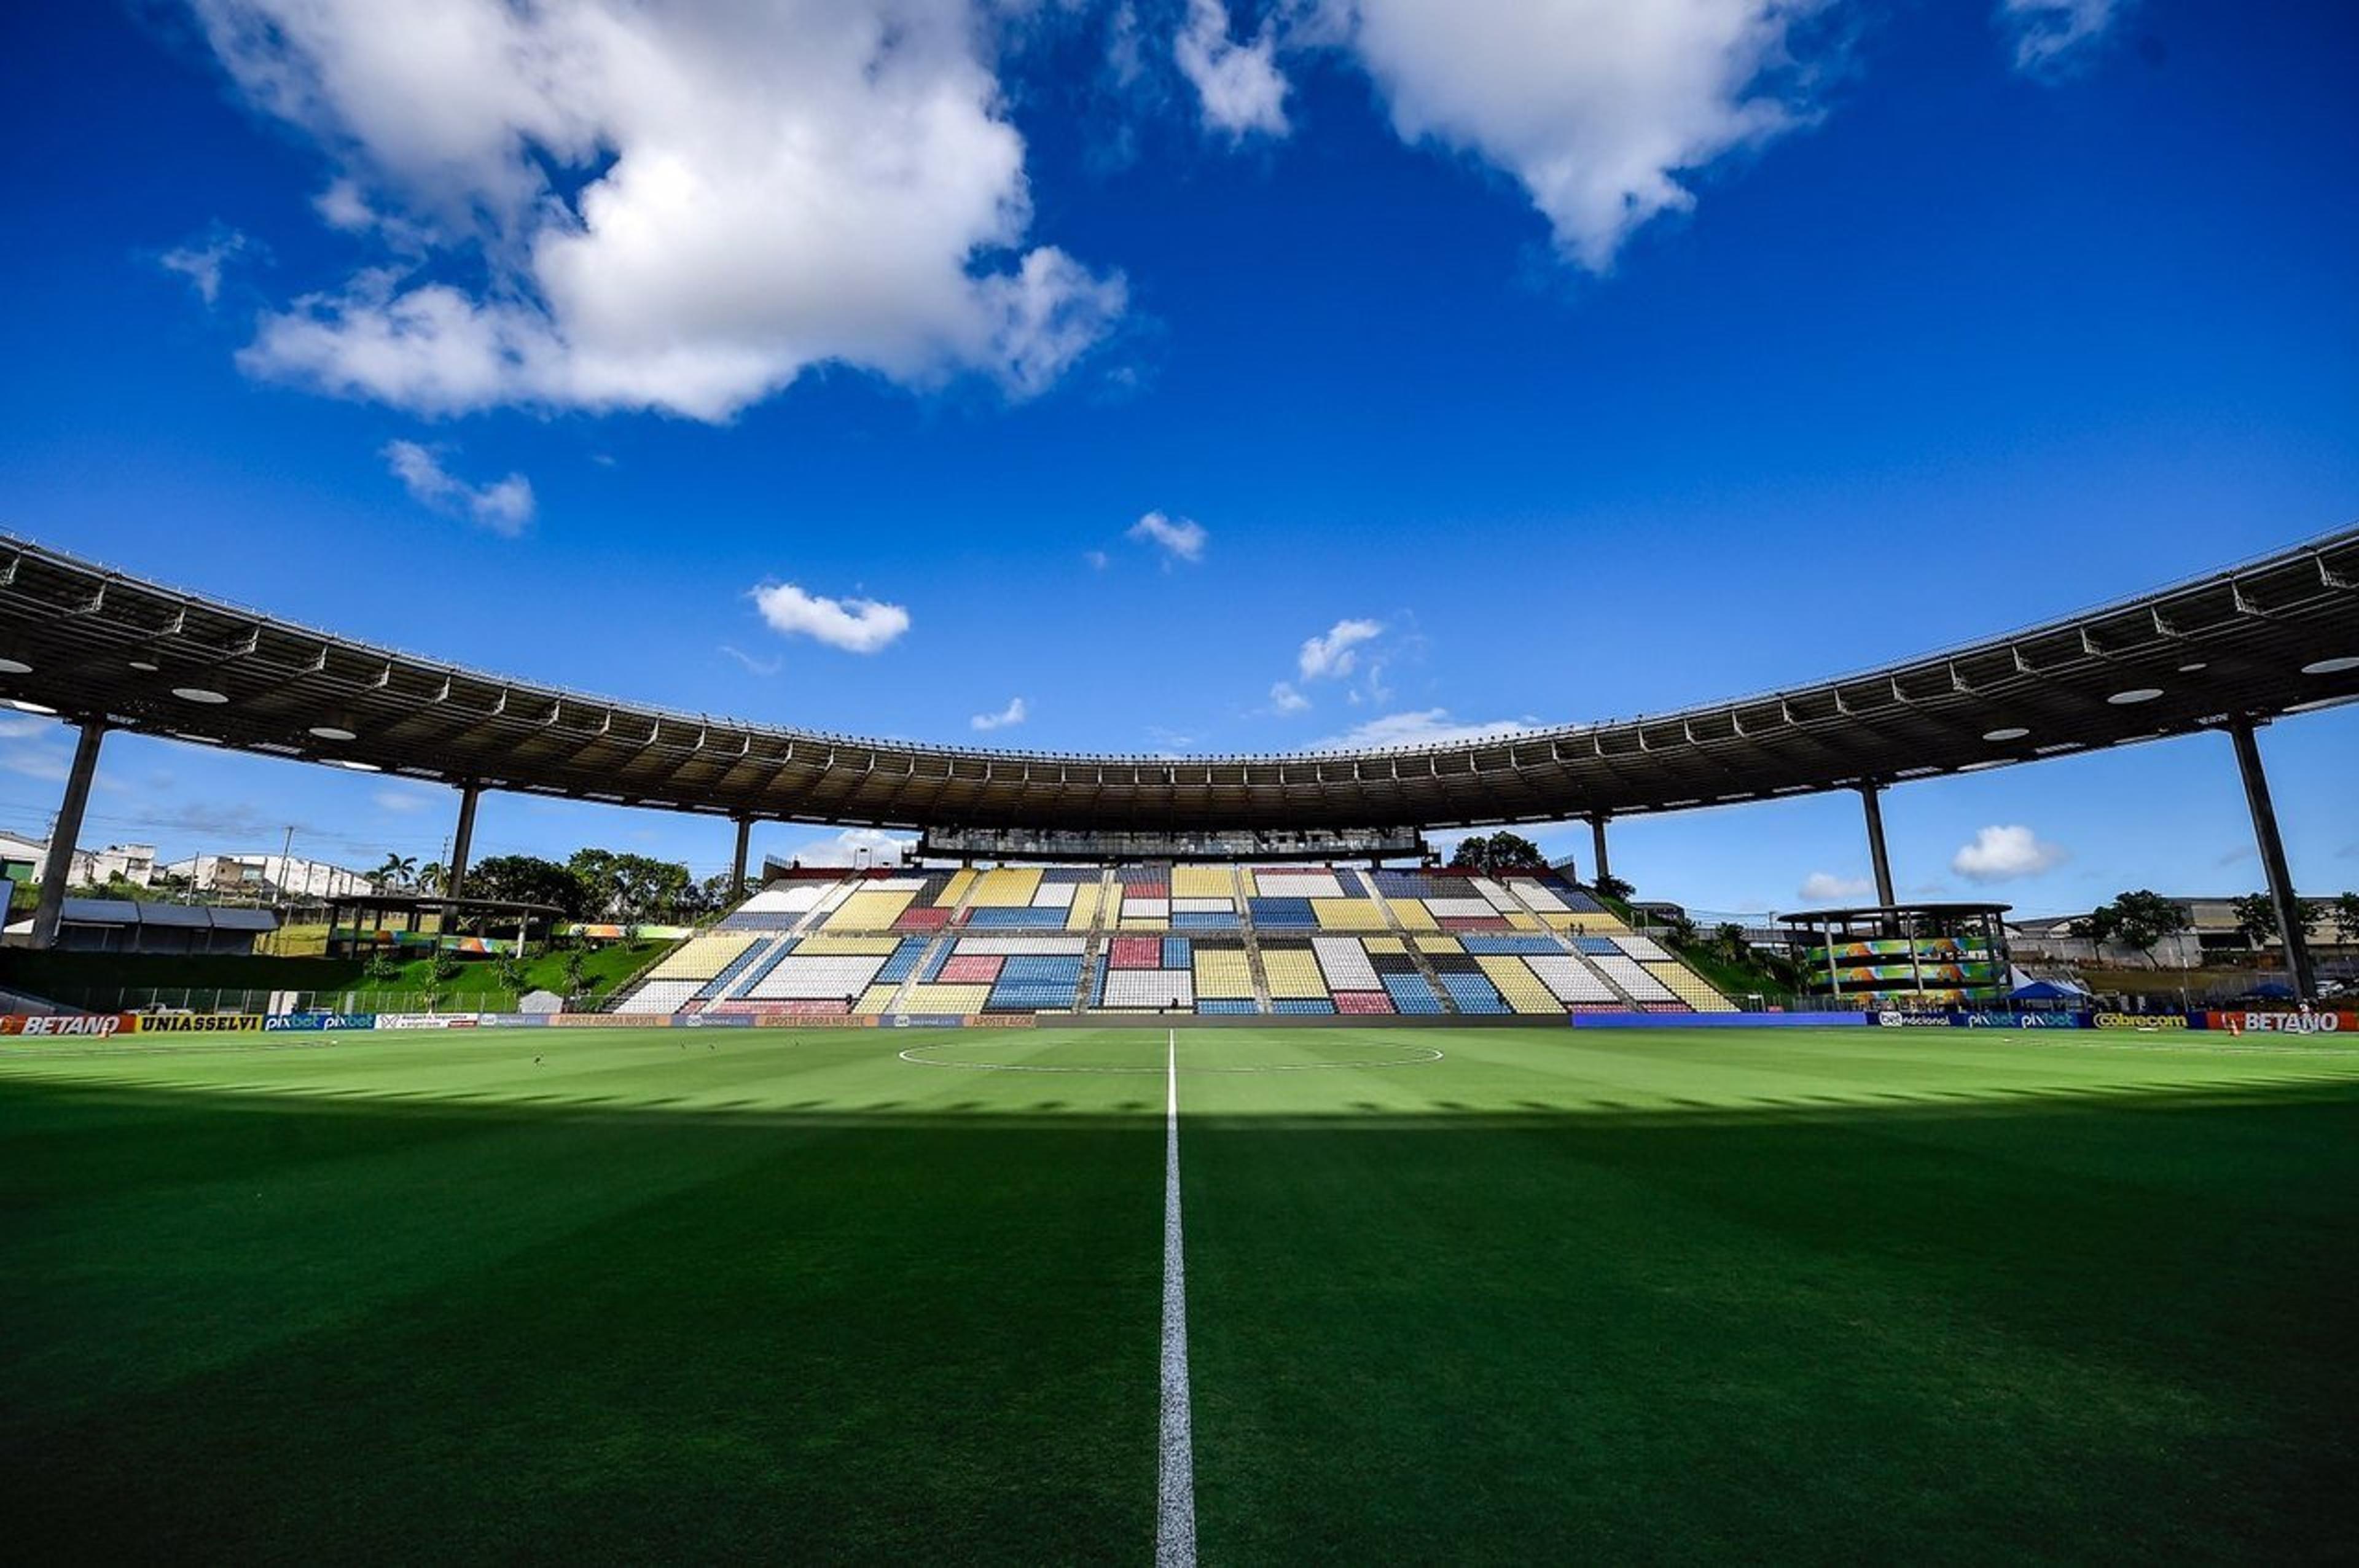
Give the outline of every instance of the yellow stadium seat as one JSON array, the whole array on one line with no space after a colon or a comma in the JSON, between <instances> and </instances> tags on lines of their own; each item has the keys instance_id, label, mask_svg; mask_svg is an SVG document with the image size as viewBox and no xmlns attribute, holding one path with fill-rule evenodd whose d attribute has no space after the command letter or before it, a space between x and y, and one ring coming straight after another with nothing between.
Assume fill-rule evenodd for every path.
<instances>
[{"instance_id":1,"label":"yellow stadium seat","mask_svg":"<svg viewBox=\"0 0 2359 1568\"><path fill-rule=\"evenodd\" d=\"M1264 948L1261 956L1271 998L1325 998L1331 994L1314 953L1306 948Z\"/></svg>"},{"instance_id":2,"label":"yellow stadium seat","mask_svg":"<svg viewBox=\"0 0 2359 1568\"><path fill-rule=\"evenodd\" d=\"M646 977L651 980L690 980L703 981L712 979L757 939L754 934L726 933L693 936L660 961Z\"/></svg>"},{"instance_id":3,"label":"yellow stadium seat","mask_svg":"<svg viewBox=\"0 0 2359 1568\"><path fill-rule=\"evenodd\" d=\"M981 1013L992 989L984 985L919 983L910 987L904 1003L904 1012L929 1015L965 1015Z\"/></svg>"},{"instance_id":4,"label":"yellow stadium seat","mask_svg":"<svg viewBox=\"0 0 2359 1568\"><path fill-rule=\"evenodd\" d=\"M1564 1007L1538 978L1519 956L1509 955L1482 956L1476 960L1514 1011L1519 1014L1562 1014Z\"/></svg>"},{"instance_id":5,"label":"yellow stadium seat","mask_svg":"<svg viewBox=\"0 0 2359 1568\"><path fill-rule=\"evenodd\" d=\"M1379 932L1390 929L1380 905L1369 899L1321 899L1310 900L1313 913L1321 928L1326 930L1358 932L1370 931Z\"/></svg>"},{"instance_id":6,"label":"yellow stadium seat","mask_svg":"<svg viewBox=\"0 0 2359 1568\"><path fill-rule=\"evenodd\" d=\"M1214 948L1198 945L1194 949L1195 992L1199 999L1251 999L1256 995L1248 959L1243 948Z\"/></svg>"},{"instance_id":7,"label":"yellow stadium seat","mask_svg":"<svg viewBox=\"0 0 2359 1568\"><path fill-rule=\"evenodd\" d=\"M1642 967L1695 1011L1721 1012L1740 1011L1729 1000L1683 964L1673 962L1648 962Z\"/></svg>"},{"instance_id":8,"label":"yellow stadium seat","mask_svg":"<svg viewBox=\"0 0 2359 1568\"><path fill-rule=\"evenodd\" d=\"M915 895L908 891L864 891L852 893L826 919L823 929L835 932L883 931L890 928L900 916Z\"/></svg>"}]
</instances>

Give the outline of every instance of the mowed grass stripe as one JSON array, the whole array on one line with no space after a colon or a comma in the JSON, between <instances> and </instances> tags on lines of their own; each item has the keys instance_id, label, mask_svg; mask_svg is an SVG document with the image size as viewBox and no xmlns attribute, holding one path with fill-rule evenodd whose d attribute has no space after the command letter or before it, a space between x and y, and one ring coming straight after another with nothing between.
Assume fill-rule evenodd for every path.
<instances>
[{"instance_id":1,"label":"mowed grass stripe","mask_svg":"<svg viewBox=\"0 0 2359 1568\"><path fill-rule=\"evenodd\" d=\"M1907 1061L1917 1094L1953 1089L1971 1102L1861 1103L1880 1070L1852 1067L1838 1038L1788 1043L1730 1071L1785 1077L1795 1108L1696 1109L1695 1067L1733 1047L1727 1036L1673 1038L1662 1084L1647 1084L1636 1042L1543 1052L1509 1096L1514 1040L1467 1031L1451 1057L1464 1083L1399 1098L1398 1114L1318 1115L1295 1082L1263 1087L1260 1110L1192 1119L1187 1175L1200 1515L1206 1560L1791 1557L2332 1557L2353 1550L2351 1373L2335 1306L2358 1284L2359 1082L2303 1083L2315 1063L2285 1067L2267 1095L2197 1082L2183 1099L2162 1087L2190 1072L2184 1059L2086 1074L2038 1053L1977 1046L1962 1062ZM1579 1108L1554 1117L1535 1109L1554 1091Z\"/></svg>"},{"instance_id":2,"label":"mowed grass stripe","mask_svg":"<svg viewBox=\"0 0 2359 1568\"><path fill-rule=\"evenodd\" d=\"M0 1073L10 1217L0 1239L7 1410L0 1418L0 1489L16 1533L92 1557L125 1556L168 1539L196 1557L782 1556L1079 1560L1137 1554L1153 1537L1155 1392L1140 1354L1155 1335L1160 1173L1154 1120L870 1117L864 1124L639 1109L629 1113L35 1087ZM772 1099L884 1102L907 1075L834 1063L832 1092L786 1075L766 1090ZM83 1154L37 1177L20 1155L80 1146ZM673 1098L678 1060L637 1090L643 1101ZM401 1077L377 1063L362 1075L391 1092Z\"/></svg>"}]
</instances>

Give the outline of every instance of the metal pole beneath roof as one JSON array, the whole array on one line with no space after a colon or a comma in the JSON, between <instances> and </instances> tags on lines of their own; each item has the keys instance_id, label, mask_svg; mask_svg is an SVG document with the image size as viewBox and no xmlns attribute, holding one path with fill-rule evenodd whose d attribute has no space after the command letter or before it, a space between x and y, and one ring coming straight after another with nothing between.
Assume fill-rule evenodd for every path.
<instances>
[{"instance_id":1,"label":"metal pole beneath roof","mask_svg":"<svg viewBox=\"0 0 2359 1568\"><path fill-rule=\"evenodd\" d=\"M2299 901L2291 879L2264 768L2257 748L2255 724L2249 718L2233 721L2229 728L2284 949L2288 977L2299 1000L2315 997L2315 979L2304 931L2299 919Z\"/></svg>"},{"instance_id":2,"label":"metal pole beneath roof","mask_svg":"<svg viewBox=\"0 0 2359 1568\"><path fill-rule=\"evenodd\" d=\"M481 791L480 784L471 781L462 785L460 806L450 858L444 878L443 897L449 901L456 901L461 897L469 860L477 804ZM446 929L455 921L457 912L454 906L449 910Z\"/></svg>"},{"instance_id":3,"label":"metal pole beneath roof","mask_svg":"<svg viewBox=\"0 0 2359 1568\"><path fill-rule=\"evenodd\" d=\"M735 819L735 832L731 880L727 892L728 901L732 905L744 896L743 890L747 872L752 817L741 816Z\"/></svg>"},{"instance_id":4,"label":"metal pole beneath roof","mask_svg":"<svg viewBox=\"0 0 2359 1568\"><path fill-rule=\"evenodd\" d=\"M1878 903L1888 910L1896 901L1880 804L1881 785L1870 781L1858 786L1862 800Z\"/></svg>"},{"instance_id":5,"label":"metal pole beneath roof","mask_svg":"<svg viewBox=\"0 0 2359 1568\"><path fill-rule=\"evenodd\" d=\"M1593 856L1594 864L1593 885L1603 881L1610 874L1606 827L1609 818L1606 814L1601 813L1588 818L1593 830Z\"/></svg>"},{"instance_id":6,"label":"metal pole beneath roof","mask_svg":"<svg viewBox=\"0 0 2359 1568\"><path fill-rule=\"evenodd\" d=\"M82 724L65 789L45 854L31 939L36 948L50 948L56 942L74 854L105 730L103 722L93 719Z\"/></svg>"}]
</instances>

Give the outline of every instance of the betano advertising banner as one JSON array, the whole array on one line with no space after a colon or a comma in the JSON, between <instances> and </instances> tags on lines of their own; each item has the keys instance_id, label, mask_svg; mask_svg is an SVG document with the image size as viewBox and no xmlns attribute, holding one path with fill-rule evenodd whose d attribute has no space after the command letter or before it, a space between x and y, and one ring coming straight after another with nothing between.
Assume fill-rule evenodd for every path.
<instances>
[{"instance_id":1,"label":"betano advertising banner","mask_svg":"<svg viewBox=\"0 0 2359 1568\"><path fill-rule=\"evenodd\" d=\"M2208 1011L2204 1015L2206 1028L2235 1034L2269 1033L2310 1035L2321 1034L2359 1034L2359 1013L2330 1011L2299 1012L2252 1011Z\"/></svg>"},{"instance_id":2,"label":"betano advertising banner","mask_svg":"<svg viewBox=\"0 0 2359 1568\"><path fill-rule=\"evenodd\" d=\"M140 1020L136 1013L105 1014L17 1015L0 1016L0 1035L47 1038L103 1038L136 1032Z\"/></svg>"}]
</instances>

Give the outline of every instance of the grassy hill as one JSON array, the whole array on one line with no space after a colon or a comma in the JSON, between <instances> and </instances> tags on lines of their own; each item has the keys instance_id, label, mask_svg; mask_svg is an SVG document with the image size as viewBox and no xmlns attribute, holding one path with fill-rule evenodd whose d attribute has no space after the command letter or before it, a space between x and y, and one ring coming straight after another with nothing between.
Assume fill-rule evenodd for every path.
<instances>
[{"instance_id":1,"label":"grassy hill","mask_svg":"<svg viewBox=\"0 0 2359 1568\"><path fill-rule=\"evenodd\" d=\"M112 1009L128 990L293 990L332 994L354 993L356 1009L364 1011L376 997L415 997L435 987L431 957L420 957L400 965L390 979L372 979L363 960L345 958L206 956L136 956L0 949L0 983L71 1005ZM603 997L662 950L666 943L644 941L611 944L584 953L583 966L592 997ZM497 964L485 961L462 961L457 975L438 984L444 999L456 1004L470 997L509 994ZM565 990L566 953L548 953L526 961L526 989Z\"/></svg>"}]
</instances>

